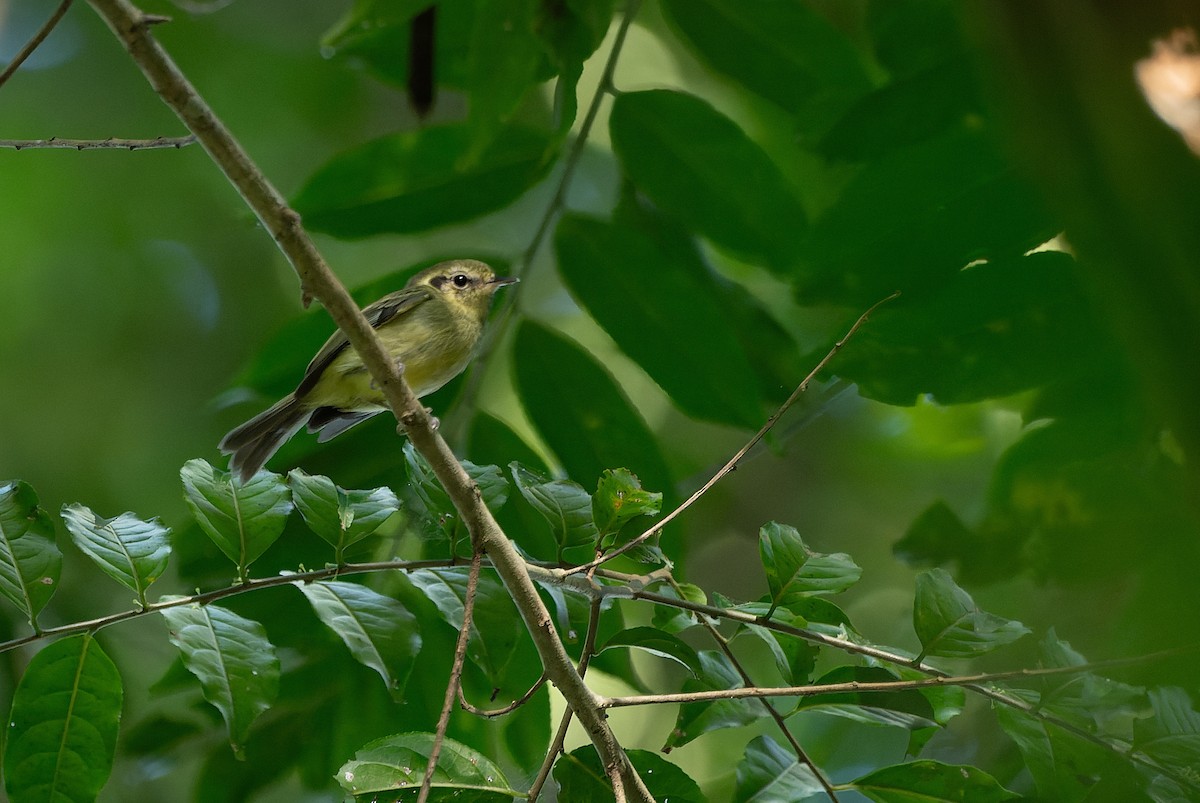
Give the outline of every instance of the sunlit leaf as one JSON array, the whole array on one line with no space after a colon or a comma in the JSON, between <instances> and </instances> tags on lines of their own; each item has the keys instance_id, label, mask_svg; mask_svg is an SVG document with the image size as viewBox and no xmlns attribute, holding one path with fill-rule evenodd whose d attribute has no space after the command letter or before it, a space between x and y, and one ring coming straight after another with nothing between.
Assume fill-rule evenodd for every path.
<instances>
[{"instance_id":1,"label":"sunlit leaf","mask_svg":"<svg viewBox=\"0 0 1200 803\"><path fill-rule=\"evenodd\" d=\"M773 606L787 607L798 599L814 595L838 593L853 585L861 578L862 570L845 553L825 554L813 552L806 546L795 528L772 522L761 527L759 540L760 556L766 573Z\"/></svg>"},{"instance_id":2,"label":"sunlit leaf","mask_svg":"<svg viewBox=\"0 0 1200 803\"><path fill-rule=\"evenodd\" d=\"M614 152L637 187L659 205L719 245L744 258L778 272L785 272L797 261L800 235L806 226L806 215L793 189L770 158L735 123L695 96L664 89L619 94L610 113L610 130Z\"/></svg>"},{"instance_id":3,"label":"sunlit leaf","mask_svg":"<svg viewBox=\"0 0 1200 803\"><path fill-rule=\"evenodd\" d=\"M401 733L372 741L357 751L354 758L343 765L335 777L352 800L379 803L413 798L412 790L420 787L426 770L434 741L432 733ZM502 803L522 796L520 792L513 790L500 768L484 755L452 739L443 740L432 779L430 801L460 801L464 803Z\"/></svg>"},{"instance_id":4,"label":"sunlit leaf","mask_svg":"<svg viewBox=\"0 0 1200 803\"><path fill-rule=\"evenodd\" d=\"M695 250L669 249L638 228L570 214L559 221L554 238L560 272L570 291L618 345L650 375L686 413L695 417L749 427L759 425L763 416L763 404L755 377L723 301L717 280Z\"/></svg>"},{"instance_id":5,"label":"sunlit leaf","mask_svg":"<svg viewBox=\"0 0 1200 803\"><path fill-rule=\"evenodd\" d=\"M243 484L228 472L217 470L201 458L187 461L181 470L186 502L201 527L228 558L237 565L239 576L244 578L247 567L265 552L282 533L293 507L290 491L282 476L262 470Z\"/></svg>"},{"instance_id":6,"label":"sunlit leaf","mask_svg":"<svg viewBox=\"0 0 1200 803\"><path fill-rule=\"evenodd\" d=\"M914 606L914 628L922 645L921 657L932 656L967 658L980 655L1012 642L1031 631L1024 625L980 610L967 592L960 588L945 569L934 569L918 575L916 582L916 596Z\"/></svg>"},{"instance_id":7,"label":"sunlit leaf","mask_svg":"<svg viewBox=\"0 0 1200 803\"><path fill-rule=\"evenodd\" d=\"M399 501L391 488L383 487L367 490L347 490L336 485L327 477L307 474L298 468L288 473L287 479L295 506L311 529L335 548L340 559L344 549L370 535L399 508Z\"/></svg>"},{"instance_id":8,"label":"sunlit leaf","mask_svg":"<svg viewBox=\"0 0 1200 803\"><path fill-rule=\"evenodd\" d=\"M586 745L561 756L554 765L553 776L559 787L559 800L574 803L610 803L613 799L613 790L594 747ZM629 749L627 755L655 800L679 803L706 803L706 799L695 782L682 769L650 751Z\"/></svg>"},{"instance_id":9,"label":"sunlit leaf","mask_svg":"<svg viewBox=\"0 0 1200 803\"><path fill-rule=\"evenodd\" d=\"M548 134L517 126L506 126L477 158L463 161L473 148L474 129L466 124L449 124L388 135L339 154L314 174L295 197L294 205L308 227L344 238L358 238L383 233L411 233L468 220L504 207L539 181L553 162Z\"/></svg>"},{"instance_id":10,"label":"sunlit leaf","mask_svg":"<svg viewBox=\"0 0 1200 803\"><path fill-rule=\"evenodd\" d=\"M401 603L359 584L336 581L323 581L314 583L297 582L293 584L308 598L320 620L339 636L359 662L376 671L383 679L394 700L403 701L406 684L421 644L417 620Z\"/></svg>"},{"instance_id":11,"label":"sunlit leaf","mask_svg":"<svg viewBox=\"0 0 1200 803\"><path fill-rule=\"evenodd\" d=\"M683 608L676 608L661 604L655 606L652 621L654 627L666 633L676 633L699 624L698 614ZM692 583L678 583L679 591L669 586L656 590L659 595L704 605L708 604L708 598L703 588Z\"/></svg>"},{"instance_id":12,"label":"sunlit leaf","mask_svg":"<svg viewBox=\"0 0 1200 803\"><path fill-rule=\"evenodd\" d=\"M279 661L262 625L215 605L202 606L191 604L161 610L168 627L168 638L180 651L185 666L200 682L206 699L221 712L227 724L234 753L241 754L253 721L271 706L279 691L280 667Z\"/></svg>"},{"instance_id":13,"label":"sunlit leaf","mask_svg":"<svg viewBox=\"0 0 1200 803\"><path fill-rule=\"evenodd\" d=\"M747 745L742 759L737 765L734 803L793 803L824 792L824 788L809 766L800 761L795 752L785 749L769 736L758 736Z\"/></svg>"},{"instance_id":14,"label":"sunlit leaf","mask_svg":"<svg viewBox=\"0 0 1200 803\"><path fill-rule=\"evenodd\" d=\"M145 605L145 591L166 569L171 550L168 538L170 530L155 519L144 521L128 512L111 519L103 518L85 506L76 504L63 506L62 517L76 545L96 563L102 571L136 593L139 601Z\"/></svg>"},{"instance_id":15,"label":"sunlit leaf","mask_svg":"<svg viewBox=\"0 0 1200 803\"><path fill-rule=\"evenodd\" d=\"M46 513L38 506L38 499L32 487L20 480L0 485L0 593L19 608L34 628L37 615L49 600L57 588L63 556L54 541L54 527Z\"/></svg>"},{"instance_id":16,"label":"sunlit leaf","mask_svg":"<svg viewBox=\"0 0 1200 803\"><path fill-rule=\"evenodd\" d=\"M4 765L5 788L11 803L34 803L38 801L93 801L109 777L112 767L122 709L123 689L119 671L90 633L61 639L46 646L31 660L15 692L5 740Z\"/></svg>"},{"instance_id":17,"label":"sunlit leaf","mask_svg":"<svg viewBox=\"0 0 1200 803\"><path fill-rule=\"evenodd\" d=\"M1017 795L1005 789L991 776L975 767L954 765L928 760L922 760L883 768L854 780L852 787L877 803L914 803L920 801L955 803L991 803L1016 799Z\"/></svg>"},{"instance_id":18,"label":"sunlit leaf","mask_svg":"<svg viewBox=\"0 0 1200 803\"><path fill-rule=\"evenodd\" d=\"M592 516L597 528L602 535L617 532L629 521L640 516L656 516L661 510L663 494L644 490L638 478L626 469L613 469L604 471L599 480L596 493L591 497Z\"/></svg>"}]
</instances>

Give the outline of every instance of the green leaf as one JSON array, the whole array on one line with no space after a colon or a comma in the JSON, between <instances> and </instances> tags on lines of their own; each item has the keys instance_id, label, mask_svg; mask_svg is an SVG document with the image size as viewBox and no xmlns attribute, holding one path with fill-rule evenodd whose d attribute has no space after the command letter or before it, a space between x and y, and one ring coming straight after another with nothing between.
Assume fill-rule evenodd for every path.
<instances>
[{"instance_id":1,"label":"green leaf","mask_svg":"<svg viewBox=\"0 0 1200 803\"><path fill-rule=\"evenodd\" d=\"M344 549L370 535L399 509L399 501L391 488L381 487L369 490L346 490L336 485L327 477L307 474L298 468L288 473L287 479L295 506L309 527L320 537L335 547L340 563Z\"/></svg>"},{"instance_id":2,"label":"green leaf","mask_svg":"<svg viewBox=\"0 0 1200 803\"><path fill-rule=\"evenodd\" d=\"M1061 227L1049 215L1037 190L1017 174L1013 164L976 125L964 124L948 134L892 152L868 164L843 190L838 199L815 224L801 250L802 266L796 271L797 297L805 304L833 303L863 308L899 289L906 297L948 283L972 260L1018 256L1050 239ZM973 296L972 302L987 301ZM927 365L936 361L927 356Z\"/></svg>"},{"instance_id":3,"label":"green leaf","mask_svg":"<svg viewBox=\"0 0 1200 803\"><path fill-rule=\"evenodd\" d=\"M309 228L344 238L358 238L383 233L413 233L469 220L504 207L543 178L554 159L548 134L517 126L506 126L477 158L465 161L473 146L474 129L465 123L417 129L377 139L341 153L314 174L293 201Z\"/></svg>"},{"instance_id":4,"label":"green leaf","mask_svg":"<svg viewBox=\"0 0 1200 803\"><path fill-rule=\"evenodd\" d=\"M694 249L670 248L640 229L577 215L563 216L556 229L555 246L560 273L574 296L625 352L642 367L685 412L694 417L756 428L763 418L763 401L758 392L759 385L724 304L716 279Z\"/></svg>"},{"instance_id":5,"label":"green leaf","mask_svg":"<svg viewBox=\"0 0 1200 803\"><path fill-rule=\"evenodd\" d=\"M787 525L771 522L761 527L759 544L761 560L766 572L773 607L787 607L801 598L813 595L838 593L850 587L860 579L862 571L846 553L824 554L813 552L805 545L796 529Z\"/></svg>"},{"instance_id":6,"label":"green leaf","mask_svg":"<svg viewBox=\"0 0 1200 803\"><path fill-rule=\"evenodd\" d=\"M827 117L870 88L870 83L857 52L847 37L805 3L769 2L742 3L737 0L663 0L663 15L707 64L798 117L803 124L811 126L813 116Z\"/></svg>"},{"instance_id":7,"label":"green leaf","mask_svg":"<svg viewBox=\"0 0 1200 803\"><path fill-rule=\"evenodd\" d=\"M122 709L123 689L119 671L90 633L54 641L33 657L15 691L5 742L4 763L5 788L11 803L33 803L37 801L94 801L111 773Z\"/></svg>"},{"instance_id":8,"label":"green leaf","mask_svg":"<svg viewBox=\"0 0 1200 803\"><path fill-rule=\"evenodd\" d=\"M475 137L470 158L474 158L476 151L489 144L502 124L507 121L535 83L544 56L533 31L535 14L540 3L535 0L478 0L473 5L471 34L467 47L466 85L469 92L469 120L475 128Z\"/></svg>"},{"instance_id":9,"label":"green leaf","mask_svg":"<svg viewBox=\"0 0 1200 803\"><path fill-rule=\"evenodd\" d=\"M686 703L680 705L675 726L662 749L667 750L681 746L710 731L745 725L758 721L765 715L765 710L759 700L744 698ZM701 679L686 679L682 688L683 692L723 690L741 688L745 685L741 677L725 655L715 651L700 651L698 655L702 669Z\"/></svg>"},{"instance_id":10,"label":"green leaf","mask_svg":"<svg viewBox=\"0 0 1200 803\"><path fill-rule=\"evenodd\" d=\"M992 776L972 766L951 765L929 760L921 760L883 768L856 779L852 787L878 803L923 803L935 801L950 803L990 803L1015 799L1019 797L1003 788Z\"/></svg>"},{"instance_id":11,"label":"green leaf","mask_svg":"<svg viewBox=\"0 0 1200 803\"><path fill-rule=\"evenodd\" d=\"M383 679L393 700L403 702L405 687L421 645L417 619L400 602L359 584L336 581L323 581L314 583L293 583L310 602L321 621L339 636L359 662L377 672Z\"/></svg>"},{"instance_id":12,"label":"green leaf","mask_svg":"<svg viewBox=\"0 0 1200 803\"><path fill-rule=\"evenodd\" d=\"M241 755L250 727L256 718L271 706L279 692L280 663L262 625L215 605L203 606L192 604L161 610L168 627L168 638L180 651L185 667L200 681L205 699L221 712L226 722L235 754Z\"/></svg>"},{"instance_id":13,"label":"green leaf","mask_svg":"<svg viewBox=\"0 0 1200 803\"><path fill-rule=\"evenodd\" d=\"M604 367L575 343L545 327L526 319L521 322L515 337L513 364L517 389L523 405L537 431L561 462L569 477L598 477L605 469L625 465L641 479L645 487L670 488L672 483L655 436Z\"/></svg>"},{"instance_id":14,"label":"green leaf","mask_svg":"<svg viewBox=\"0 0 1200 803\"><path fill-rule=\"evenodd\" d=\"M218 470L202 459L187 461L181 470L187 504L201 527L217 545L238 567L239 578L245 579L248 566L262 554L282 533L293 507L288 486L280 475L261 470L244 485L229 473Z\"/></svg>"},{"instance_id":15,"label":"green leaf","mask_svg":"<svg viewBox=\"0 0 1200 803\"><path fill-rule=\"evenodd\" d=\"M574 69L578 70L600 45L608 32L614 15L616 0L566 0L556 4L539 3L534 29L548 51L551 61L562 75Z\"/></svg>"},{"instance_id":16,"label":"green leaf","mask_svg":"<svg viewBox=\"0 0 1200 803\"><path fill-rule=\"evenodd\" d=\"M563 549L596 543L599 536L592 517L592 496L580 485L570 480L550 480L513 461L509 466L514 482L524 498L542 515L549 524L556 540L560 558Z\"/></svg>"},{"instance_id":17,"label":"green leaf","mask_svg":"<svg viewBox=\"0 0 1200 803\"><path fill-rule=\"evenodd\" d=\"M667 89L620 93L609 116L612 146L625 172L651 200L718 245L750 261L780 273L795 265L806 216L793 188L767 154L732 121L699 98Z\"/></svg>"},{"instance_id":18,"label":"green leaf","mask_svg":"<svg viewBox=\"0 0 1200 803\"><path fill-rule=\"evenodd\" d=\"M412 790L420 787L427 767L435 735L428 733L401 733L375 740L356 751L354 759L345 763L334 777L353 800L380 803L412 798ZM443 740L432 779L430 801L459 801L463 803L499 803L523 796L512 788L501 769L484 755L452 739Z\"/></svg>"},{"instance_id":19,"label":"green leaf","mask_svg":"<svg viewBox=\"0 0 1200 803\"><path fill-rule=\"evenodd\" d=\"M171 550L168 538L170 530L155 519L144 521L129 512L107 520L85 506L75 504L63 506L62 517L77 546L95 562L105 573L136 593L138 601L144 606L146 589L166 570Z\"/></svg>"},{"instance_id":20,"label":"green leaf","mask_svg":"<svg viewBox=\"0 0 1200 803\"><path fill-rule=\"evenodd\" d=\"M794 803L814 795L823 794L825 790L808 765L801 762L794 752L781 747L773 738L764 735L756 737L746 746L742 760L737 765L734 803Z\"/></svg>"},{"instance_id":21,"label":"green leaf","mask_svg":"<svg viewBox=\"0 0 1200 803\"><path fill-rule=\"evenodd\" d=\"M539 474L549 474L549 469L539 454L513 428L503 421L484 412L480 412L472 419L469 440L471 454L478 461L506 465L515 461Z\"/></svg>"},{"instance_id":22,"label":"green leaf","mask_svg":"<svg viewBox=\"0 0 1200 803\"><path fill-rule=\"evenodd\" d=\"M978 539L975 534L944 501L938 500L927 508L915 519L901 539L893 544L893 553L901 560L910 565L923 564L937 565L955 558Z\"/></svg>"},{"instance_id":23,"label":"green leaf","mask_svg":"<svg viewBox=\"0 0 1200 803\"><path fill-rule=\"evenodd\" d=\"M596 653L602 653L610 649L625 648L637 649L659 657L674 661L686 669L695 677L700 677L702 670L700 660L695 650L677 637L653 627L644 626L630 628L620 631L607 641Z\"/></svg>"},{"instance_id":24,"label":"green leaf","mask_svg":"<svg viewBox=\"0 0 1200 803\"><path fill-rule=\"evenodd\" d=\"M677 633L699 624L698 614L685 609L671 607L664 605L656 605L653 612L652 621L654 627L664 632L671 633ZM689 583L678 583L679 591L669 586L657 591L662 596L684 600L704 605L708 603L707 595L702 587Z\"/></svg>"},{"instance_id":25,"label":"green leaf","mask_svg":"<svg viewBox=\"0 0 1200 803\"><path fill-rule=\"evenodd\" d=\"M54 527L46 513L38 506L38 499L32 487L20 480L0 485L0 593L20 609L36 632L36 617L56 590L61 570L62 556L54 541Z\"/></svg>"},{"instance_id":26,"label":"green leaf","mask_svg":"<svg viewBox=\"0 0 1200 803\"><path fill-rule=\"evenodd\" d=\"M427 518L438 523L440 527L449 537L459 532L459 521L457 511L426 460L410 442L406 441L403 448L411 487L416 494ZM502 507L508 499L509 484L502 471L497 465L479 466L465 460L459 462L471 479L479 488L484 503L490 510L495 511Z\"/></svg>"},{"instance_id":27,"label":"green leaf","mask_svg":"<svg viewBox=\"0 0 1200 803\"><path fill-rule=\"evenodd\" d=\"M662 506L662 493L644 491L638 478L626 469L613 469L604 471L599 480L596 493L591 498L592 518L601 535L618 532L628 521L640 516L657 516Z\"/></svg>"},{"instance_id":28,"label":"green leaf","mask_svg":"<svg viewBox=\"0 0 1200 803\"><path fill-rule=\"evenodd\" d=\"M477 587L471 632L467 650L467 657L485 673L494 688L503 688L503 679L518 643L525 633L524 624L509 595L495 575L489 572L481 572ZM422 569L410 573L409 577L413 584L420 588L437 608L443 619L456 632L461 631L467 587L467 568L457 569Z\"/></svg>"},{"instance_id":29,"label":"green leaf","mask_svg":"<svg viewBox=\"0 0 1200 803\"><path fill-rule=\"evenodd\" d=\"M594 747L586 745L560 757L554 766L553 775L559 786L558 800L573 803L610 803L613 799L613 790ZM677 766L650 751L632 749L625 752L655 800L673 803L703 803L707 800L696 783Z\"/></svg>"},{"instance_id":30,"label":"green leaf","mask_svg":"<svg viewBox=\"0 0 1200 803\"><path fill-rule=\"evenodd\" d=\"M1200 712L1197 712L1188 694L1184 689L1176 687L1165 687L1149 691L1149 697L1154 716L1147 720L1137 720L1134 724L1135 746L1169 767L1179 769L1195 778L1194 771L1200 764Z\"/></svg>"},{"instance_id":31,"label":"green leaf","mask_svg":"<svg viewBox=\"0 0 1200 803\"><path fill-rule=\"evenodd\" d=\"M798 702L797 709L813 709L866 724L878 724L906 728L911 730L938 726L934 711L928 699L916 689L891 691L842 692L807 695ZM899 681L899 677L886 669L879 667L839 666L815 681L817 685L857 682L866 683Z\"/></svg>"},{"instance_id":32,"label":"green leaf","mask_svg":"<svg viewBox=\"0 0 1200 803\"><path fill-rule=\"evenodd\" d=\"M881 309L836 358L832 368L837 374L858 384L862 395L891 404L911 405L922 395L932 396L940 404L959 404L1002 396L1077 375L1094 364L1092 359L1108 355L1108 337L1091 311L1085 289L1078 279L1073 258L1061 252L1043 252L999 259L959 271L935 291L900 298Z\"/></svg>"},{"instance_id":33,"label":"green leaf","mask_svg":"<svg viewBox=\"0 0 1200 803\"><path fill-rule=\"evenodd\" d=\"M916 581L916 596L914 606L914 628L922 645L918 660L927 656L963 658L975 657L1010 643L1031 631L1019 622L1002 618L980 610L967 592L957 585L948 572L939 568L919 574Z\"/></svg>"}]
</instances>

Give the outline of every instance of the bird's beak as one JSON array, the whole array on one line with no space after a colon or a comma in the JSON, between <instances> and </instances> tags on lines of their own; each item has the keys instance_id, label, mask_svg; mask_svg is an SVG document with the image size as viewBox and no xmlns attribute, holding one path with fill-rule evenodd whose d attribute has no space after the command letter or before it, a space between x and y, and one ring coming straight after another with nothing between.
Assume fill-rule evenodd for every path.
<instances>
[{"instance_id":1,"label":"bird's beak","mask_svg":"<svg viewBox=\"0 0 1200 803\"><path fill-rule=\"evenodd\" d=\"M488 283L494 286L499 287L515 284L521 280L517 277L495 277Z\"/></svg>"}]
</instances>

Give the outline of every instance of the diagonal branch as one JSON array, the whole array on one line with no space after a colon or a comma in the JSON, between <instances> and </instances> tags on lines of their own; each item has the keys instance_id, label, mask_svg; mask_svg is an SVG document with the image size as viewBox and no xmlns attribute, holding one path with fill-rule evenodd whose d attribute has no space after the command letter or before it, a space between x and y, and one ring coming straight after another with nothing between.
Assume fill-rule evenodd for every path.
<instances>
[{"instance_id":1,"label":"diagonal branch","mask_svg":"<svg viewBox=\"0 0 1200 803\"><path fill-rule=\"evenodd\" d=\"M159 95L193 133L266 228L299 276L305 300L318 298L358 354L412 443L428 462L480 548L488 555L520 612L541 659L548 679L556 685L582 722L601 759L620 779L618 795L642 803L653 800L600 710L598 697L586 684L571 661L522 559L484 504L479 491L432 424L431 417L420 404L357 305L331 270L302 226L301 221L151 34L150 27L163 19L146 15L127 0L88 0L106 22Z\"/></svg>"},{"instance_id":2,"label":"diagonal branch","mask_svg":"<svg viewBox=\"0 0 1200 803\"><path fill-rule=\"evenodd\" d=\"M13 74L18 70L21 65L41 44L53 30L72 4L73 0L62 0L51 16L18 53L0 74L0 86L4 85Z\"/></svg>"}]
</instances>

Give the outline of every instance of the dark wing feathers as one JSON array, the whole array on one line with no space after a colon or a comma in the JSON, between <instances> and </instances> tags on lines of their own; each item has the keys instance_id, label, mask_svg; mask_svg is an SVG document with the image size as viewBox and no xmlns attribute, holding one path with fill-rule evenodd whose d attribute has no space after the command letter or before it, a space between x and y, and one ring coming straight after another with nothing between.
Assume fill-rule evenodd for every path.
<instances>
[{"instance_id":1,"label":"dark wing feathers","mask_svg":"<svg viewBox=\"0 0 1200 803\"><path fill-rule=\"evenodd\" d=\"M398 291L382 298L363 309L363 313L372 327L376 329L400 315L408 312L422 303L432 298L433 290L425 286L415 286ZM348 347L349 341L339 329L329 338L310 363L294 394L297 398L301 398L316 385L325 369Z\"/></svg>"}]
</instances>

